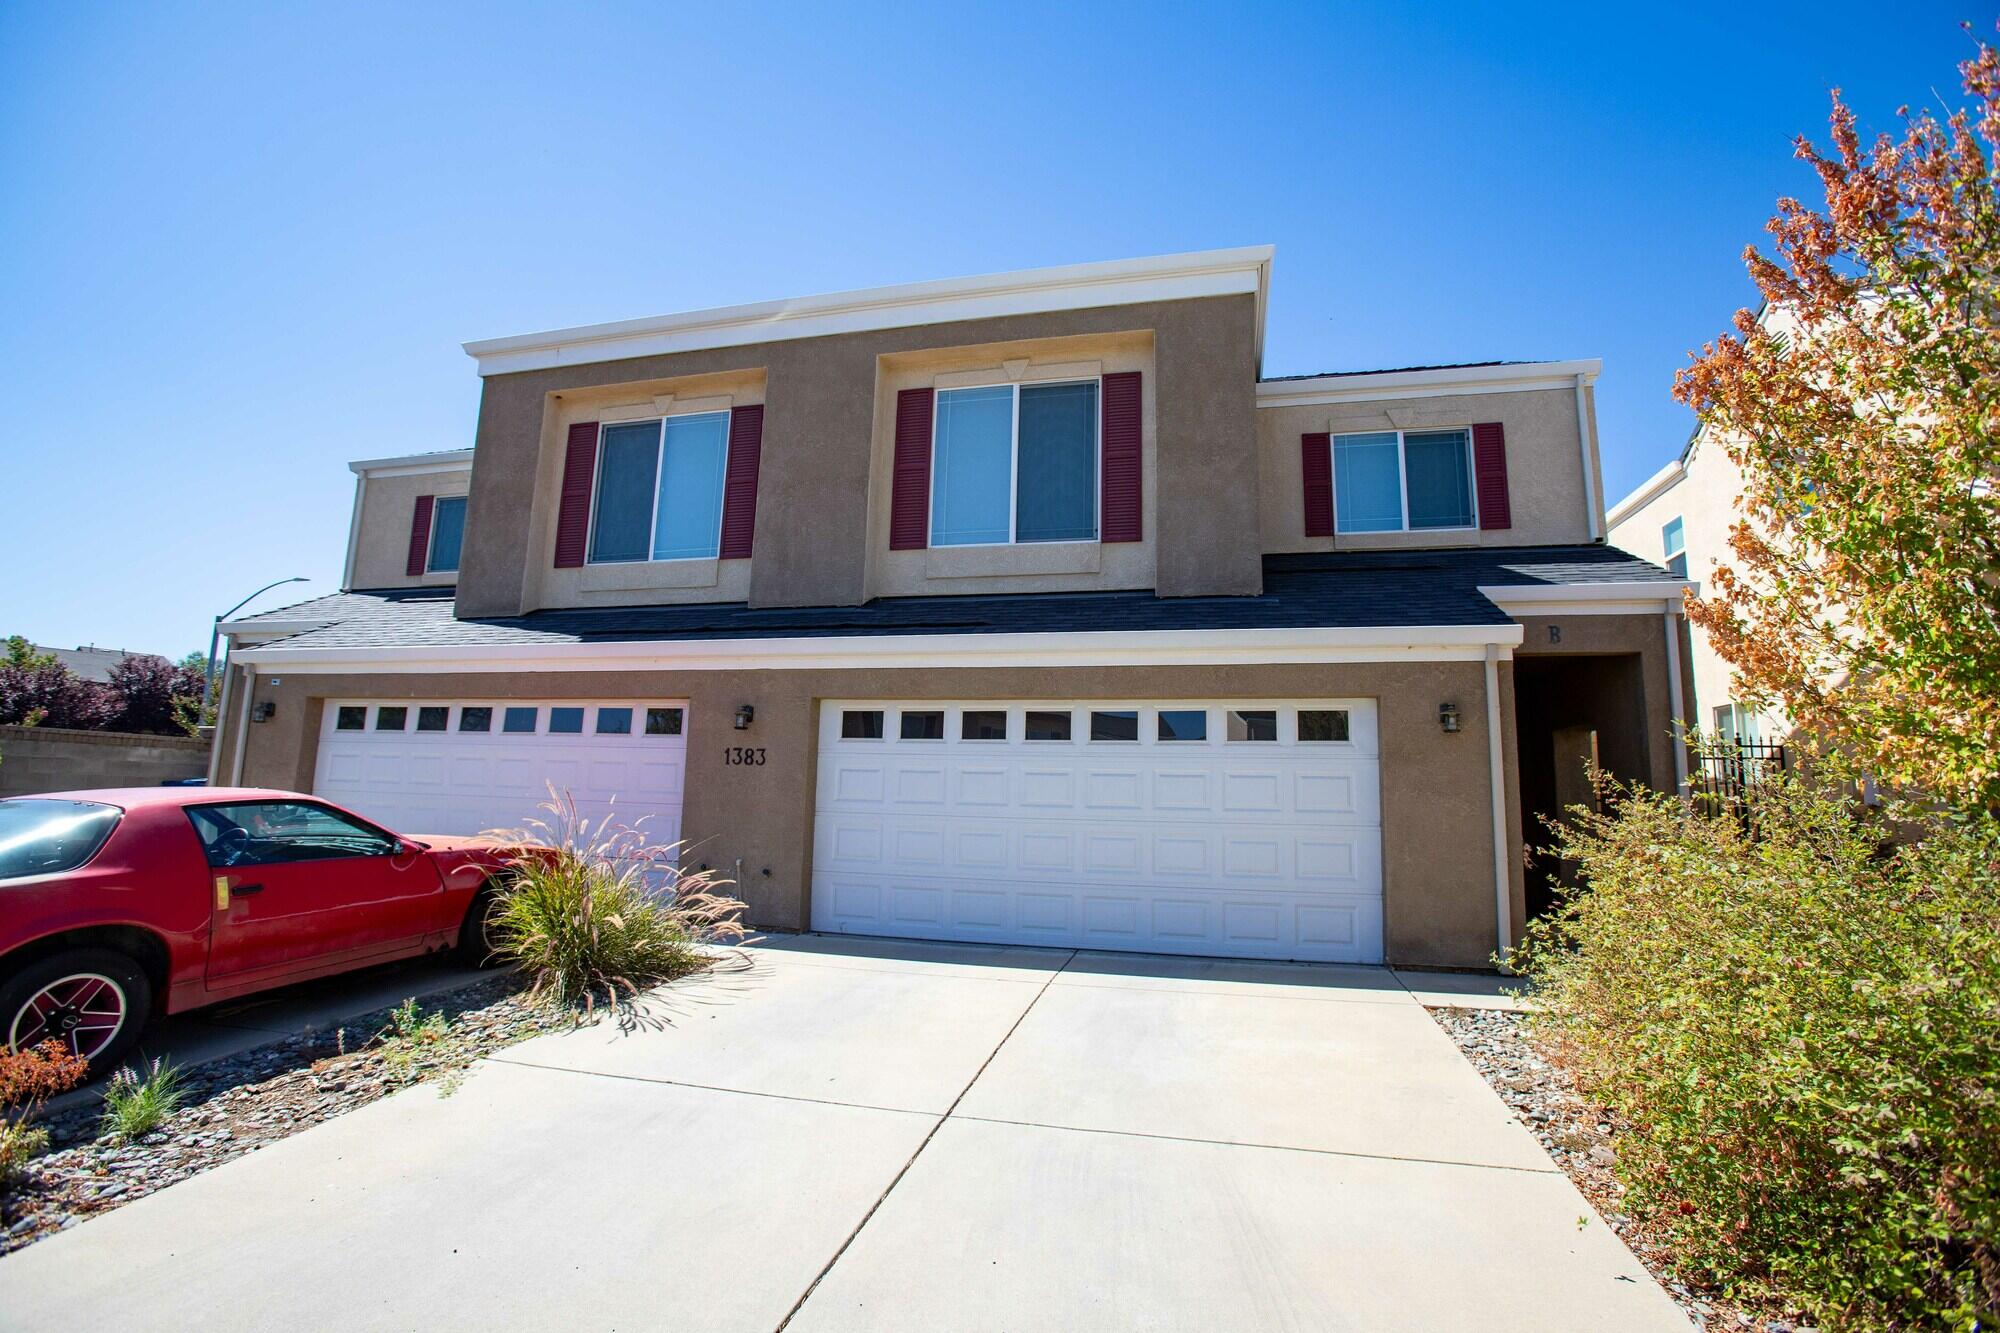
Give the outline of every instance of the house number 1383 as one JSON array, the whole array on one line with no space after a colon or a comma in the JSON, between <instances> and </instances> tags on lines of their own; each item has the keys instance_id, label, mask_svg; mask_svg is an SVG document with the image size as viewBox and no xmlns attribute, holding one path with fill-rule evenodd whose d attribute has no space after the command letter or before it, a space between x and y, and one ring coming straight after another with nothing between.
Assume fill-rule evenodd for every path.
<instances>
[{"instance_id":1,"label":"house number 1383","mask_svg":"<svg viewBox=\"0 0 2000 1333\"><path fill-rule=\"evenodd\" d=\"M737 765L760 766L766 763L766 753L764 747L727 747L725 751L725 765Z\"/></svg>"}]
</instances>

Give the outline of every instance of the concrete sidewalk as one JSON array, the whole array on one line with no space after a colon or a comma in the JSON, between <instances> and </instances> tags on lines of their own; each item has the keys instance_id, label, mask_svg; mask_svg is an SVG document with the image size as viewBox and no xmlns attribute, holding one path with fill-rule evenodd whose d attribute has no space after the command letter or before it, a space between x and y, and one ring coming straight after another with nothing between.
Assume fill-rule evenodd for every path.
<instances>
[{"instance_id":1,"label":"concrete sidewalk","mask_svg":"<svg viewBox=\"0 0 2000 1333\"><path fill-rule=\"evenodd\" d=\"M751 967L667 988L653 1008L658 1025L625 1035L606 1026L536 1038L481 1064L453 1096L422 1087L373 1104L0 1260L0 1309L9 1328L61 1329L198 1310L204 1327L831 1329L1464 1329L1686 1331L1687 1322L1431 1021L1403 980L1383 969L1274 965L800 937L753 949Z\"/></svg>"}]
</instances>

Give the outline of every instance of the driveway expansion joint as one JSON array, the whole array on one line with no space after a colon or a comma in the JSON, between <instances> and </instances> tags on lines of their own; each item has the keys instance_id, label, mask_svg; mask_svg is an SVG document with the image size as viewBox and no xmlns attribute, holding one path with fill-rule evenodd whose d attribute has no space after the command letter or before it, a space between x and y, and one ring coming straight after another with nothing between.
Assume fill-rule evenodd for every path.
<instances>
[{"instance_id":1,"label":"driveway expansion joint","mask_svg":"<svg viewBox=\"0 0 2000 1333\"><path fill-rule=\"evenodd\" d=\"M1220 1139L1132 1130L1124 1130L965 1114L952 1117L964 1121L1055 1131L1225 1147L1382 1161L1538 1175L1563 1174L1557 1166L1539 1167L1326 1148Z\"/></svg>"},{"instance_id":2,"label":"driveway expansion joint","mask_svg":"<svg viewBox=\"0 0 2000 1333\"><path fill-rule=\"evenodd\" d=\"M716 1085L641 1075L583 1069L497 1056L486 1056L483 1062L554 1073L690 1089L724 1094L926 1117L939 1115L933 1111L880 1105Z\"/></svg>"},{"instance_id":3,"label":"driveway expansion joint","mask_svg":"<svg viewBox=\"0 0 2000 1333\"><path fill-rule=\"evenodd\" d=\"M952 1118L960 1104L1031 1011L1079 952L1072 949L1060 966L1046 978L1034 996L1018 1015L944 1113L940 1115L915 1149L780 1321L773 1333L783 1333L904 1178L947 1120Z\"/></svg>"}]
</instances>

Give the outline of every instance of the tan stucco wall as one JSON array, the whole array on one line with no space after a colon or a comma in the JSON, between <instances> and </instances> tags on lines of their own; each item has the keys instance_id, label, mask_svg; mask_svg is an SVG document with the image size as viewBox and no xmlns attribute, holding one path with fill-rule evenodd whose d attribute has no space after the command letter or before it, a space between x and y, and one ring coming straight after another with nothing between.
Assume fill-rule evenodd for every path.
<instances>
[{"instance_id":1,"label":"tan stucco wall","mask_svg":"<svg viewBox=\"0 0 2000 1333\"><path fill-rule=\"evenodd\" d=\"M1558 617L1521 617L1525 643L1515 650L1517 657L1637 654L1641 659L1641 742L1646 780L1655 790L1673 792L1678 782L1674 761L1674 714L1668 682L1669 670L1666 647L1669 623L1665 615L1577 615ZM1682 714L1693 704L1685 669L1686 627L1683 618L1675 616L1670 631L1679 637L1682 653Z\"/></svg>"},{"instance_id":2,"label":"tan stucco wall","mask_svg":"<svg viewBox=\"0 0 2000 1333\"><path fill-rule=\"evenodd\" d=\"M1150 333L1122 333L941 349L884 356L878 362L869 510L866 585L868 597L1153 588L1156 572L1158 464L1154 355ZM973 383L1021 383L1092 378L1126 370L1142 374L1142 541L1129 543L1060 543L896 551L889 548L896 407L900 391L913 388L951 388Z\"/></svg>"},{"instance_id":3,"label":"tan stucco wall","mask_svg":"<svg viewBox=\"0 0 2000 1333\"><path fill-rule=\"evenodd\" d=\"M791 929L808 927L818 701L827 698L1374 698L1379 706L1385 884L1385 943L1391 963L1485 968L1495 947L1494 863L1483 663L1405 663L1131 668L838 670L629 673L498 673L382 676L283 674L260 677L253 700L277 704L272 720L247 728L243 782L311 789L320 719L327 698L647 697L690 700L683 834L695 844L691 859L728 867L740 856L746 869L740 890L757 925ZM1513 763L1511 667L1500 665L1512 909L1518 929L1521 907L1518 795ZM764 767L724 766L722 749L746 741L765 747L772 761ZM232 700L220 746L226 782L240 705ZM1447 736L1438 726L1438 706L1457 703L1464 730ZM748 735L731 730L730 716L744 702L756 706L756 724Z\"/></svg>"},{"instance_id":4,"label":"tan stucco wall","mask_svg":"<svg viewBox=\"0 0 2000 1333\"><path fill-rule=\"evenodd\" d=\"M1728 536L1737 519L1735 504L1742 487L1741 472L1718 443L1703 439L1690 458L1681 479L1621 519L1608 533L1610 543L1657 564L1665 561L1664 526L1677 516L1682 519L1689 578L1701 584L1704 591L1713 587L1715 565L1734 563ZM1714 725L1714 709L1731 702L1736 694L1733 669L1700 631L1694 631L1690 658L1695 710L1691 717L1706 730ZM1761 735L1766 739L1781 739L1790 728L1776 712L1760 714Z\"/></svg>"},{"instance_id":5,"label":"tan stucco wall","mask_svg":"<svg viewBox=\"0 0 2000 1333\"><path fill-rule=\"evenodd\" d=\"M1569 388L1259 409L1257 413L1261 534L1265 551L1283 552L1453 546L1583 543L1590 541L1589 517L1596 500L1585 497L1574 390ZM1499 530L1446 530L1309 537L1305 536L1299 439L1304 433L1467 428L1487 421L1504 425L1512 527ZM1587 391L1586 413L1595 413Z\"/></svg>"},{"instance_id":6,"label":"tan stucco wall","mask_svg":"<svg viewBox=\"0 0 2000 1333\"><path fill-rule=\"evenodd\" d=\"M560 473L560 395L691 376L755 371L765 376L766 402L757 519L748 601L763 606L859 604L868 594L870 496L880 358L930 349L979 346L1108 333L1150 334L1155 368L1148 394L1158 459L1151 525L1157 532L1156 585L1162 595L1245 594L1261 590L1255 445L1255 303L1244 295L960 322L630 359L488 377L484 382L476 444L478 461L459 585L461 615L511 615L549 603L543 572L551 563L553 513Z\"/></svg>"},{"instance_id":7,"label":"tan stucco wall","mask_svg":"<svg viewBox=\"0 0 2000 1333\"><path fill-rule=\"evenodd\" d=\"M203 777L211 754L208 741L193 738L8 725L0 727L0 798L43 792L129 786L152 787L166 781Z\"/></svg>"},{"instance_id":8,"label":"tan stucco wall","mask_svg":"<svg viewBox=\"0 0 2000 1333\"><path fill-rule=\"evenodd\" d=\"M658 604L666 602L740 602L748 599L752 576L752 560L687 560L625 563L558 569L553 564L554 541L569 425L593 420L602 423L656 419L671 414L729 410L765 402L765 380L761 369L740 372L663 378L552 395L545 417L535 503L526 515L531 548L549 552L549 557L526 568L527 604L530 608Z\"/></svg>"},{"instance_id":9,"label":"tan stucco wall","mask_svg":"<svg viewBox=\"0 0 2000 1333\"><path fill-rule=\"evenodd\" d=\"M369 589L452 585L458 580L457 572L443 572L412 576L406 573L412 523L418 496L463 496L469 492L471 469L467 469L400 476L369 476L361 487L361 501L355 538L354 567L350 587Z\"/></svg>"}]
</instances>

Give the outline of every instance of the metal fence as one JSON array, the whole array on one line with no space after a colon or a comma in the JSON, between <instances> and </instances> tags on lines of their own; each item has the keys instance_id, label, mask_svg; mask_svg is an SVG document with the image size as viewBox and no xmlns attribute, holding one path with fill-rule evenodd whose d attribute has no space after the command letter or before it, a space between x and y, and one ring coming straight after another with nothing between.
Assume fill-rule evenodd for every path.
<instances>
[{"instance_id":1,"label":"metal fence","mask_svg":"<svg viewBox=\"0 0 2000 1333\"><path fill-rule=\"evenodd\" d=\"M1696 755L1696 768L1690 774L1691 794L1714 813L1743 813L1748 794L1760 783L1789 770L1791 759L1786 745L1779 742L1738 741L1725 743L1712 752Z\"/></svg>"}]
</instances>

